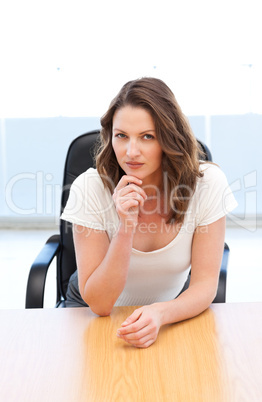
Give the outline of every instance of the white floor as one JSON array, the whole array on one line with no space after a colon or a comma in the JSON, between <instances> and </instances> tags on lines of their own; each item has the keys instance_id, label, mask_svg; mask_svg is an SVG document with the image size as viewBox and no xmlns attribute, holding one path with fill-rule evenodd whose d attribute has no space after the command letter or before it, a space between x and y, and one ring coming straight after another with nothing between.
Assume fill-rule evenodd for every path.
<instances>
[{"instance_id":1,"label":"white floor","mask_svg":"<svg viewBox=\"0 0 262 402\"><path fill-rule=\"evenodd\" d=\"M42 246L49 236L59 232L53 230L0 230L0 309L19 308L24 308L27 280L30 267L35 258L40 251ZM227 293L227 302L249 302L262 301L262 228L258 229L254 232L250 232L246 229L238 229L228 228L226 235L226 241L231 249L228 270ZM45 297L45 308L52 308L55 304L56 293L55 279L56 281L55 264L52 263L47 278Z\"/></svg>"},{"instance_id":2,"label":"white floor","mask_svg":"<svg viewBox=\"0 0 262 402\"><path fill-rule=\"evenodd\" d=\"M30 268L34 260L49 236L58 233L58 231L52 230L0 230L0 308L8 309L11 308L25 308L25 300L27 281ZM55 280L56 281L55 263L51 264L47 278L45 297L45 307L51 307L55 306L56 296Z\"/></svg>"}]
</instances>

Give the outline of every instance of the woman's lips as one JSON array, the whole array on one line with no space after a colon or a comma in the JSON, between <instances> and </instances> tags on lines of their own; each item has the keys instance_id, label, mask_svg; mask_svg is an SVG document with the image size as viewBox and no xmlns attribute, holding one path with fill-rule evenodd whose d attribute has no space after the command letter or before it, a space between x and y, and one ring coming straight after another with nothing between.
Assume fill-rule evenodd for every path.
<instances>
[{"instance_id":1,"label":"woman's lips","mask_svg":"<svg viewBox=\"0 0 262 402\"><path fill-rule=\"evenodd\" d=\"M135 162L126 162L126 164L129 168L133 169L137 169L143 166L144 165L143 163Z\"/></svg>"}]
</instances>

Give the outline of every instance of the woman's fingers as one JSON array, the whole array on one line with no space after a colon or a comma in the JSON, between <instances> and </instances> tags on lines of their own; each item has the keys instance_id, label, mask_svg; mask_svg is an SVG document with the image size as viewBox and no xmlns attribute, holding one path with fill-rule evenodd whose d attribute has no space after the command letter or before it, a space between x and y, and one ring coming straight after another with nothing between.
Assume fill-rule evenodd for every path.
<instances>
[{"instance_id":1,"label":"woman's fingers","mask_svg":"<svg viewBox=\"0 0 262 402\"><path fill-rule=\"evenodd\" d=\"M126 186L131 183L133 183L139 186L143 185L142 184L142 180L139 179L134 176L131 176L126 175L122 176L119 182L116 187L117 191L118 190Z\"/></svg>"},{"instance_id":2,"label":"woman's fingers","mask_svg":"<svg viewBox=\"0 0 262 402\"><path fill-rule=\"evenodd\" d=\"M146 348L151 345L151 344L155 342L156 339L151 336L153 335L149 334L144 337L139 339L127 339L123 338L123 340L129 344L134 346L138 348Z\"/></svg>"},{"instance_id":3,"label":"woman's fingers","mask_svg":"<svg viewBox=\"0 0 262 402\"><path fill-rule=\"evenodd\" d=\"M147 197L145 191L140 187L132 183L130 184L129 184L124 187L118 188L116 186L116 188L113 195L114 199L118 199L116 198L121 197L127 196L134 197L137 195L139 195L144 201Z\"/></svg>"},{"instance_id":4,"label":"woman's fingers","mask_svg":"<svg viewBox=\"0 0 262 402\"><path fill-rule=\"evenodd\" d=\"M128 341L136 341L140 339L146 337L144 336L148 336L149 332L149 329L146 325L145 327L141 329L138 331L122 334L120 330L117 331L117 335Z\"/></svg>"},{"instance_id":5,"label":"woman's fingers","mask_svg":"<svg viewBox=\"0 0 262 402\"><path fill-rule=\"evenodd\" d=\"M123 204L130 201L130 200L134 200L136 205L140 205L142 207L144 204L145 200L142 195L136 192L132 191L125 194L120 194L116 197L115 201L121 203L119 204Z\"/></svg>"},{"instance_id":6,"label":"woman's fingers","mask_svg":"<svg viewBox=\"0 0 262 402\"><path fill-rule=\"evenodd\" d=\"M131 324L136 322L141 317L142 313L142 308L139 308L135 310L134 311L130 316L129 315L126 319L121 325L122 328L130 325Z\"/></svg>"},{"instance_id":7,"label":"woman's fingers","mask_svg":"<svg viewBox=\"0 0 262 402\"><path fill-rule=\"evenodd\" d=\"M116 187L114 191L114 194L118 193L120 190L125 189L129 191L133 190L134 191L138 193L143 197L146 198L146 194L144 190L141 188L142 182L143 181L133 176L131 176L123 175Z\"/></svg>"},{"instance_id":8,"label":"woman's fingers","mask_svg":"<svg viewBox=\"0 0 262 402\"><path fill-rule=\"evenodd\" d=\"M117 336L127 342L137 347L147 347L151 345L157 338L161 323L158 306L155 303L154 305L144 306L140 308L135 310L125 321L117 331Z\"/></svg>"},{"instance_id":9,"label":"woman's fingers","mask_svg":"<svg viewBox=\"0 0 262 402\"><path fill-rule=\"evenodd\" d=\"M126 342L137 347L147 347L153 343L156 339L157 337L157 333L152 332L147 326L139 331L124 335L120 335L117 331L117 336L122 339Z\"/></svg>"},{"instance_id":10,"label":"woman's fingers","mask_svg":"<svg viewBox=\"0 0 262 402\"><path fill-rule=\"evenodd\" d=\"M128 200L123 200L116 206L117 212L119 212L124 215L134 214L138 214L138 211L139 201L135 199L126 199Z\"/></svg>"},{"instance_id":11,"label":"woman's fingers","mask_svg":"<svg viewBox=\"0 0 262 402\"><path fill-rule=\"evenodd\" d=\"M142 207L147 197L145 191L141 188L139 184L142 184L142 181L132 176L123 176L116 187L113 195L113 199L115 203L118 214L125 216L130 215L138 215L139 210L138 207Z\"/></svg>"}]
</instances>

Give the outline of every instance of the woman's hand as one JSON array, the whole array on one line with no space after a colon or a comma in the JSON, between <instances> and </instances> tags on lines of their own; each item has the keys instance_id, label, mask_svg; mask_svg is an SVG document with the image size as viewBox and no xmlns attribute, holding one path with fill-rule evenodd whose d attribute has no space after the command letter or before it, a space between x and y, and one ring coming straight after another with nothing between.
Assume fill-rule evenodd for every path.
<instances>
[{"instance_id":1,"label":"woman's hand","mask_svg":"<svg viewBox=\"0 0 262 402\"><path fill-rule=\"evenodd\" d=\"M120 180L114 191L113 195L113 199L116 207L116 210L120 219L121 223L125 225L125 227L135 227L137 224L139 208L143 206L144 202L147 197L145 191L141 188L142 180L139 179L133 176L124 175Z\"/></svg>"},{"instance_id":2,"label":"woman's hand","mask_svg":"<svg viewBox=\"0 0 262 402\"><path fill-rule=\"evenodd\" d=\"M125 321L117 331L117 336L133 346L141 348L146 348L153 344L156 340L161 326L161 312L159 308L159 304L155 302L155 304L144 306L135 310Z\"/></svg>"}]
</instances>

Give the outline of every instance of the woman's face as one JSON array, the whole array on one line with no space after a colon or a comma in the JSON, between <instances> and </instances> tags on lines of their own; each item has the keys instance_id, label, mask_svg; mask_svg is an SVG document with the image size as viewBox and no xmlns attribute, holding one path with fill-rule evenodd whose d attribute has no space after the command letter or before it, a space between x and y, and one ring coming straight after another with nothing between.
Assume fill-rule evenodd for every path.
<instances>
[{"instance_id":1,"label":"woman's face","mask_svg":"<svg viewBox=\"0 0 262 402\"><path fill-rule=\"evenodd\" d=\"M138 107L134 107L127 105L117 110L113 117L112 144L118 163L127 175L131 175L143 180L143 185L148 184L160 186L162 179L162 170L161 166L162 156L162 149L156 137L155 125L151 114L145 109Z\"/></svg>"}]
</instances>

